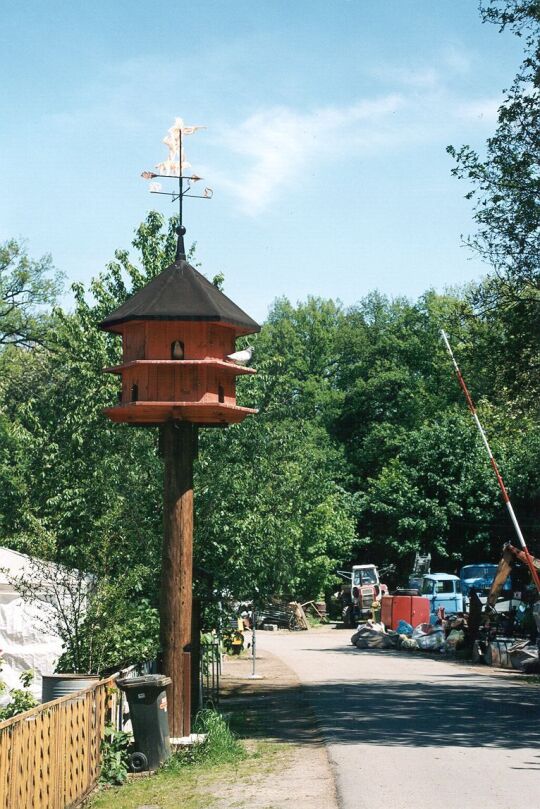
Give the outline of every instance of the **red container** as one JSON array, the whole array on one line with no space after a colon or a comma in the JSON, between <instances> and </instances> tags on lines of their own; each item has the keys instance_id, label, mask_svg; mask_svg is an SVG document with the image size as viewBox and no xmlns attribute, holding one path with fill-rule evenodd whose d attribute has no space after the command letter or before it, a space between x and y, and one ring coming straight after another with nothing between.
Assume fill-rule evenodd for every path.
<instances>
[{"instance_id":1,"label":"red container","mask_svg":"<svg viewBox=\"0 0 540 809\"><path fill-rule=\"evenodd\" d=\"M400 620L403 620L415 627L422 623L429 623L430 615L430 603L429 599L419 596L383 596L382 600L381 615L381 620L387 629L396 630Z\"/></svg>"}]
</instances>

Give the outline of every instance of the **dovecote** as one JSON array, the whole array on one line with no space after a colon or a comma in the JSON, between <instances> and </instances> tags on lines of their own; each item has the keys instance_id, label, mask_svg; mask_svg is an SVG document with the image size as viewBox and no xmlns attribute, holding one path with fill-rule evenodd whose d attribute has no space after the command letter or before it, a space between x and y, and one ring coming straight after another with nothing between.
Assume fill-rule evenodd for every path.
<instances>
[{"instance_id":1,"label":"dovecote","mask_svg":"<svg viewBox=\"0 0 540 809\"><path fill-rule=\"evenodd\" d=\"M135 424L159 424L173 420L190 422L202 426L223 426L240 422L256 410L236 405L236 379L238 375L255 373L254 369L239 365L227 358L235 349L236 337L260 331L259 325L181 257L153 279L101 323L101 329L122 335L123 354L121 364L104 370L121 376L121 393L117 404L106 409L106 415L114 421Z\"/></svg>"}]
</instances>

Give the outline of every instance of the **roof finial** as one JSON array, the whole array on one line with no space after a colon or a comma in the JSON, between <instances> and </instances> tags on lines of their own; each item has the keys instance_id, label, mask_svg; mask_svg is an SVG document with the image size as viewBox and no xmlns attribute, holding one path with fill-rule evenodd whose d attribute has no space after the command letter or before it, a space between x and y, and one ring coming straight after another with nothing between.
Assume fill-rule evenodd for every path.
<instances>
[{"instance_id":1,"label":"roof finial","mask_svg":"<svg viewBox=\"0 0 540 809\"><path fill-rule=\"evenodd\" d=\"M176 257L176 261L182 260L186 260L186 256L184 240L184 236L186 232L186 228L182 225L178 225L175 230L178 237L177 242Z\"/></svg>"},{"instance_id":2,"label":"roof finial","mask_svg":"<svg viewBox=\"0 0 540 809\"><path fill-rule=\"evenodd\" d=\"M164 192L160 183L152 182L149 188L151 193L166 195L172 197L172 202L178 200L179 208L178 216L179 220L176 232L178 236L176 256L177 261L186 258L184 238L186 230L183 224L183 200L184 196L209 199L214 195L211 188L205 188L203 194L200 195L189 193L194 183L203 179L195 174L188 176L183 176L183 170L192 166L186 159L182 141L184 135L191 135L199 129L206 128L201 126L186 126L181 118L176 118L163 141L168 149L168 158L155 166L160 173L144 171L141 176L146 179L151 180L157 177L178 179L178 190L174 192ZM184 181L186 181L186 186L184 189Z\"/></svg>"}]
</instances>

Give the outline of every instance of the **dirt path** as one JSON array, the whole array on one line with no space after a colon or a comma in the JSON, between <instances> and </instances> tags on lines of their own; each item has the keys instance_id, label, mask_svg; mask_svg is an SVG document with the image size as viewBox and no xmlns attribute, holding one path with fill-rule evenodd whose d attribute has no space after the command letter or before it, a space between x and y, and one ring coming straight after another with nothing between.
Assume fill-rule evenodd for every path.
<instances>
[{"instance_id":1,"label":"dirt path","mask_svg":"<svg viewBox=\"0 0 540 809\"><path fill-rule=\"evenodd\" d=\"M211 805L220 809L247 807L258 809L285 809L289 807L305 806L311 809L337 809L336 791L326 748L319 733L314 715L302 691L297 675L278 657L265 650L257 653L257 673L262 675L264 679L250 680L252 662L248 659L226 659L221 684L221 711L231 713L233 729L240 731L249 749L253 750L264 740L263 754L260 767L255 759L248 763L240 778L233 784L221 784L220 794L212 793L217 802Z\"/></svg>"}]
</instances>

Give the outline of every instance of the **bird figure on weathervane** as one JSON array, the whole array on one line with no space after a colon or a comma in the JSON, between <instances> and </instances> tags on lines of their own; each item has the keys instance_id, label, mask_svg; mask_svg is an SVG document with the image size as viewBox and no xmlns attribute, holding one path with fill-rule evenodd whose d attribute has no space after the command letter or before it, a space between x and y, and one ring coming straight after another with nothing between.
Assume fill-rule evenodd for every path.
<instances>
[{"instance_id":1,"label":"bird figure on weathervane","mask_svg":"<svg viewBox=\"0 0 540 809\"><path fill-rule=\"evenodd\" d=\"M170 178L179 180L179 192L172 192L163 191L161 183L151 181L149 188L151 193L161 194L171 196L173 202L179 199L181 216L181 201L184 196L188 196L209 199L213 196L213 190L206 187L201 195L190 193L193 184L203 179L195 174L186 177L183 173L186 169L193 167L186 157L183 141L184 136L191 135L201 129L207 129L203 125L185 125L182 118L177 117L162 141L167 148L168 152L167 158L155 165L157 172L145 171L140 175L145 179L150 180L157 178ZM187 188L183 188L186 181Z\"/></svg>"},{"instance_id":2,"label":"bird figure on weathervane","mask_svg":"<svg viewBox=\"0 0 540 809\"><path fill-rule=\"evenodd\" d=\"M186 160L184 148L181 142L183 136L192 134L199 130L207 127L197 125L195 126L185 126L182 118L177 117L174 122L173 126L169 128L167 135L163 139L163 143L168 147L168 158L155 166L162 175L171 176L176 176L182 172L185 168L190 168L191 164Z\"/></svg>"}]
</instances>

